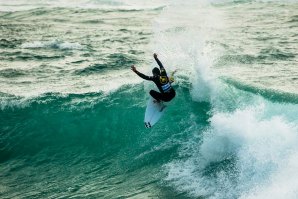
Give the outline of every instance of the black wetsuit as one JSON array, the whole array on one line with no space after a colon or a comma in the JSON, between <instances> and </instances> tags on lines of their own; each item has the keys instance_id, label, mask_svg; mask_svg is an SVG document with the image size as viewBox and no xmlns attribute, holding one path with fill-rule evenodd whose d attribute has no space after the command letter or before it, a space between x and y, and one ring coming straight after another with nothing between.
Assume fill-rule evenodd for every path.
<instances>
[{"instance_id":1,"label":"black wetsuit","mask_svg":"<svg viewBox=\"0 0 298 199\"><path fill-rule=\"evenodd\" d=\"M155 90L150 90L150 95L155 99L158 101L163 101L167 102L171 100L175 97L176 94L169 81L166 71L161 63L158 58L155 58L155 59L158 64L160 68L160 75L148 76L145 75L137 71L136 72L137 75L146 80L149 80L154 82L158 88L160 92L154 91Z\"/></svg>"}]
</instances>

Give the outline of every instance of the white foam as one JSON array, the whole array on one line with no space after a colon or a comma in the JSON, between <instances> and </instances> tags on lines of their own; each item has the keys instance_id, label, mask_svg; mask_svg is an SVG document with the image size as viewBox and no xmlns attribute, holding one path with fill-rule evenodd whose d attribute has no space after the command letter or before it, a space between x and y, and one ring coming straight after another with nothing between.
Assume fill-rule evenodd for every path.
<instances>
[{"instance_id":1,"label":"white foam","mask_svg":"<svg viewBox=\"0 0 298 199\"><path fill-rule=\"evenodd\" d=\"M216 78L212 72L211 67L216 56L212 42L214 37L216 37L223 25L220 19L221 13L209 6L206 2L190 1L176 1L172 5L165 8L160 16L156 20L154 25L155 35L153 42L153 50L159 53L166 67L171 70L177 69L181 73L187 74L190 78L192 85L192 91L191 93L194 100L199 101L211 101L217 93L217 85Z\"/></svg>"},{"instance_id":2,"label":"white foam","mask_svg":"<svg viewBox=\"0 0 298 199\"><path fill-rule=\"evenodd\" d=\"M266 198L298 198L297 172L298 152L298 130L297 119L298 109L297 105L283 105L265 101L262 97L258 97L238 90L232 89L217 80L213 73L212 68L217 57L222 53L220 48L212 43L220 40L220 33L225 27L221 20L221 13L204 3L175 1L175 5L167 7L156 21L155 28L154 51L160 50L161 57L165 60L165 65L175 68L190 76L193 100L200 101L207 101L211 103L213 115L210 120L210 127L203 132L193 132L202 136L199 140L193 137L180 147L179 158L168 163L163 167L168 176L164 179L180 192L185 192L194 197L213 198Z\"/></svg>"},{"instance_id":3,"label":"white foam","mask_svg":"<svg viewBox=\"0 0 298 199\"><path fill-rule=\"evenodd\" d=\"M136 78L134 73L131 72L130 69L123 70L111 71L108 73L103 73L90 75L83 78L77 78L69 76L65 76L68 80L66 83L64 79L52 77L51 81L44 82L42 81L37 81L34 79L28 78L28 81L36 83L32 84L11 84L8 82L2 85L1 91L8 94L15 95L17 92L17 96L23 97L27 98L36 97L48 92L64 94L71 94L69 93L81 94L93 92L97 92L101 91L107 93L112 92L120 88L121 86L131 84L137 84L142 82L142 78Z\"/></svg>"},{"instance_id":4,"label":"white foam","mask_svg":"<svg viewBox=\"0 0 298 199\"><path fill-rule=\"evenodd\" d=\"M284 118L278 115L274 115L268 118L264 118L266 106L262 104L256 108L249 108L242 110L238 110L232 113L216 113L210 120L210 129L204 132L201 142L195 151L191 151L192 156L184 161L172 162L167 165L168 175L167 179L179 190L188 192L191 195L196 197L203 196L210 196L213 198L297 198L298 189L297 182L298 173L294 171L297 167L298 153L298 125L289 122ZM212 175L203 173L212 165L218 165L227 160L231 160L233 168L218 169L217 171L211 171Z\"/></svg>"}]
</instances>

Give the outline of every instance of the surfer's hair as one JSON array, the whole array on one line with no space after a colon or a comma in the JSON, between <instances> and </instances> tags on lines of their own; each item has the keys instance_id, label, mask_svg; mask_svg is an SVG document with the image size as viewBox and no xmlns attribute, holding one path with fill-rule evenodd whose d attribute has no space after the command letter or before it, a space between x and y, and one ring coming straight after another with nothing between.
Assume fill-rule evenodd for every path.
<instances>
[{"instance_id":1,"label":"surfer's hair","mask_svg":"<svg viewBox=\"0 0 298 199\"><path fill-rule=\"evenodd\" d=\"M154 67L152 71L153 75L160 75L160 70L156 67L155 68Z\"/></svg>"}]
</instances>

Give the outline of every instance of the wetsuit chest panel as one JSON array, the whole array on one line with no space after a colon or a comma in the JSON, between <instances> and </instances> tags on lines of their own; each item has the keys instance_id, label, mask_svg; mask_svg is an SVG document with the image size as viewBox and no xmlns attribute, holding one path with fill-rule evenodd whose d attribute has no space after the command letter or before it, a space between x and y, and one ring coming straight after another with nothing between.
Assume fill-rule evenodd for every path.
<instances>
[{"instance_id":1,"label":"wetsuit chest panel","mask_svg":"<svg viewBox=\"0 0 298 199\"><path fill-rule=\"evenodd\" d=\"M168 92L171 88L171 86L169 82L165 84L161 86L161 87L164 92Z\"/></svg>"},{"instance_id":2,"label":"wetsuit chest panel","mask_svg":"<svg viewBox=\"0 0 298 199\"><path fill-rule=\"evenodd\" d=\"M171 86L169 82L169 80L167 76L160 76L159 78L161 90L164 92L168 92L171 88Z\"/></svg>"}]
</instances>

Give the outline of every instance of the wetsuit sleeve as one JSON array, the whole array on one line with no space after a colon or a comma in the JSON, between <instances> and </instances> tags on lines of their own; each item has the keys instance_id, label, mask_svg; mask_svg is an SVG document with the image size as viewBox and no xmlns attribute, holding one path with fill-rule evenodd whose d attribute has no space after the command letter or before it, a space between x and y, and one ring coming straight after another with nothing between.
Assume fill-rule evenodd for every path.
<instances>
[{"instance_id":1,"label":"wetsuit sleeve","mask_svg":"<svg viewBox=\"0 0 298 199\"><path fill-rule=\"evenodd\" d=\"M138 71L135 71L136 74L140 77L146 80L151 80L152 82L153 79L154 78L143 74Z\"/></svg>"},{"instance_id":2,"label":"wetsuit sleeve","mask_svg":"<svg viewBox=\"0 0 298 199\"><path fill-rule=\"evenodd\" d=\"M160 68L161 72L162 77L163 76L167 76L166 70L165 69L159 59L157 57L155 58L154 58L158 64Z\"/></svg>"},{"instance_id":3,"label":"wetsuit sleeve","mask_svg":"<svg viewBox=\"0 0 298 199\"><path fill-rule=\"evenodd\" d=\"M163 65L162 64L158 58L156 58L158 57L154 58L159 66L161 70L164 69Z\"/></svg>"}]
</instances>

